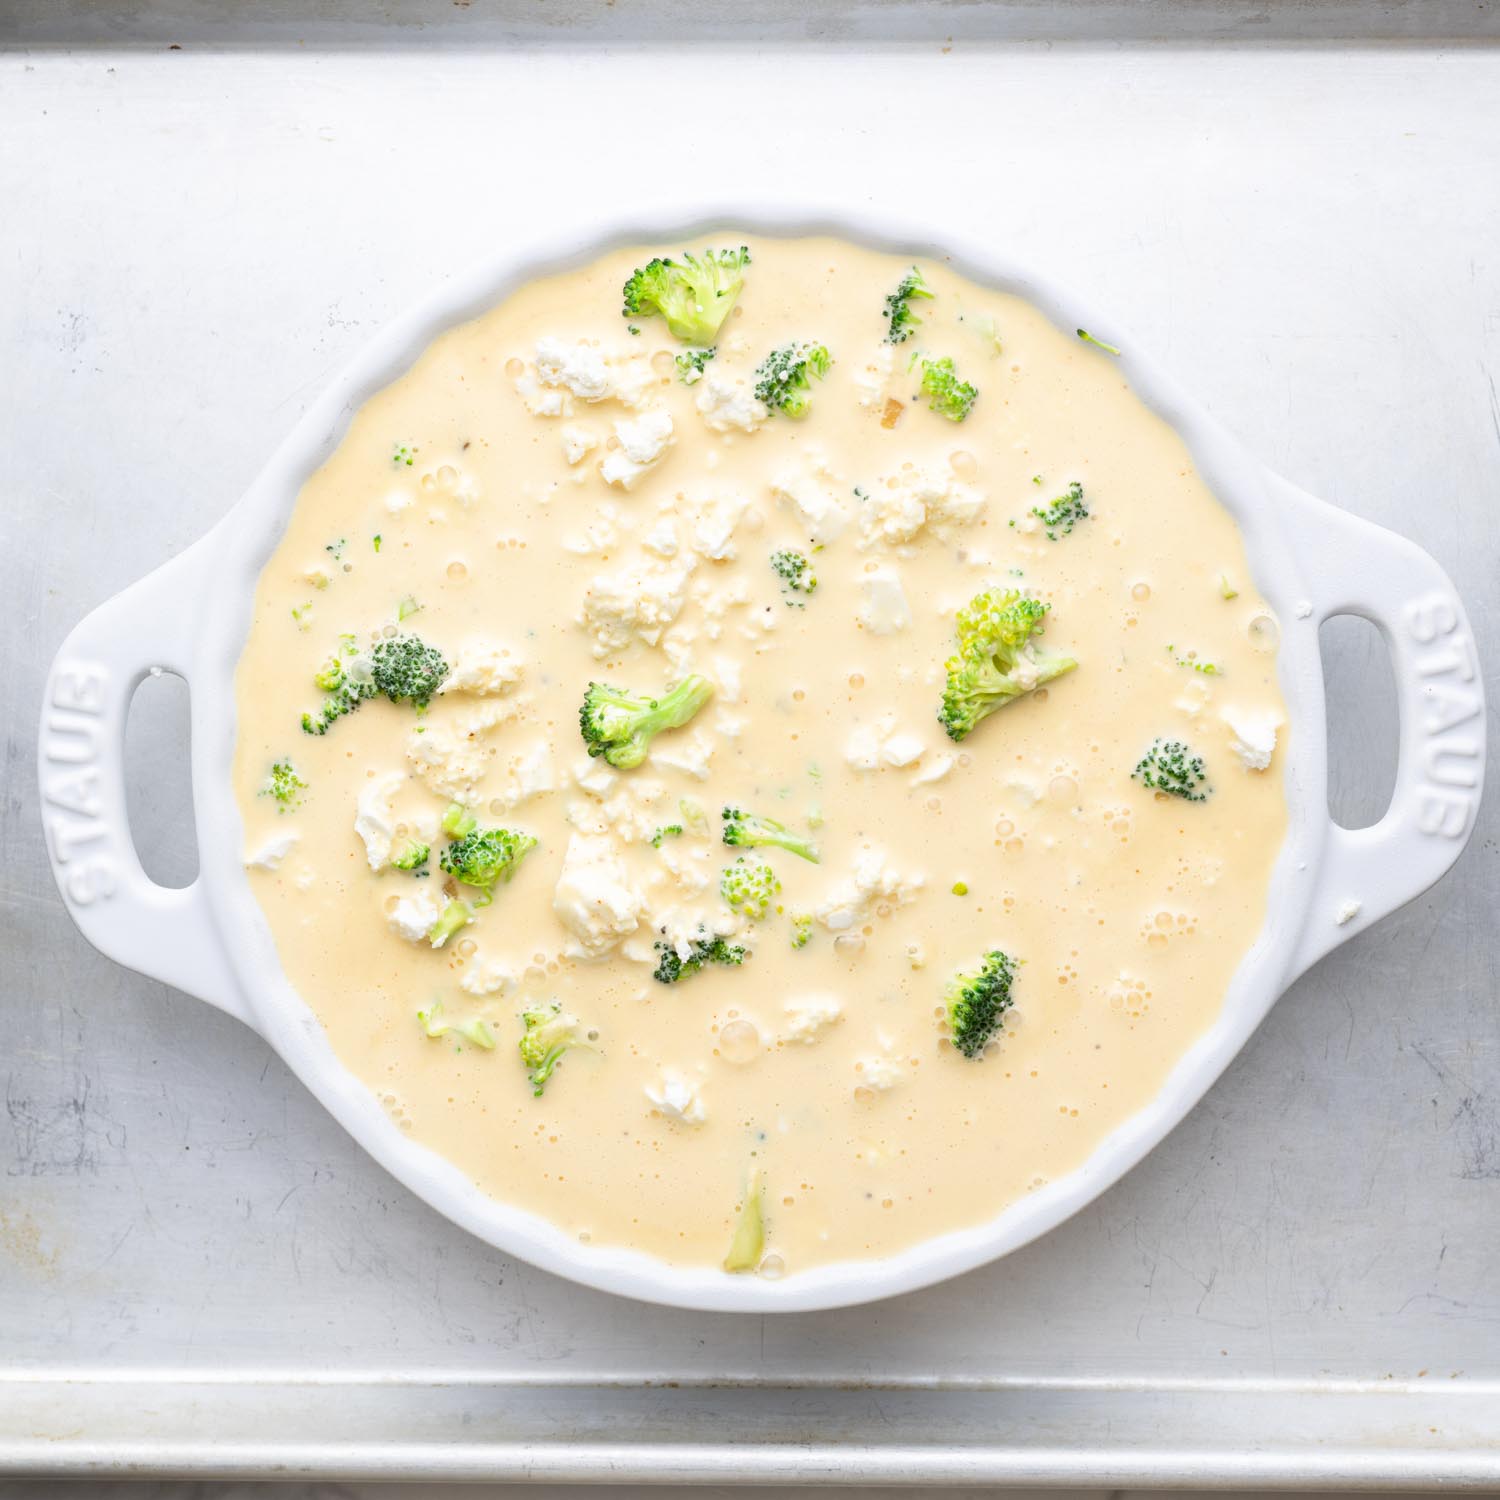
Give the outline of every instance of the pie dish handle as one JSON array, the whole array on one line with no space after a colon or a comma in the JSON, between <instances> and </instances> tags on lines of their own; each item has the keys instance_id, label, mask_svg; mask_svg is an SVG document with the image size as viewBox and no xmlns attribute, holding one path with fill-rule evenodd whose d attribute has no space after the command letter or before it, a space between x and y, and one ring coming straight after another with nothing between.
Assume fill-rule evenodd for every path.
<instances>
[{"instance_id":1,"label":"pie dish handle","mask_svg":"<svg viewBox=\"0 0 1500 1500\"><path fill-rule=\"evenodd\" d=\"M126 720L135 689L146 678L166 670L189 680L195 619L212 538L207 536L173 560L97 608L73 629L54 658L46 683L39 736L38 759L42 819L52 871L69 912L86 938L109 958L202 999L248 1023L248 1010L208 906L202 875L185 888L167 888L152 881L140 864L127 819L124 766Z\"/></svg>"},{"instance_id":2,"label":"pie dish handle","mask_svg":"<svg viewBox=\"0 0 1500 1500\"><path fill-rule=\"evenodd\" d=\"M1294 978L1349 937L1420 895L1453 866L1475 826L1485 767L1485 700L1472 629L1454 586L1437 561L1406 538L1321 501L1279 478L1300 559L1310 581L1313 626L1338 615L1362 616L1377 627L1391 654L1400 721L1397 771L1391 801L1384 815L1370 827L1347 830L1327 818L1321 859L1307 903L1307 919L1287 974Z\"/></svg>"}]
</instances>

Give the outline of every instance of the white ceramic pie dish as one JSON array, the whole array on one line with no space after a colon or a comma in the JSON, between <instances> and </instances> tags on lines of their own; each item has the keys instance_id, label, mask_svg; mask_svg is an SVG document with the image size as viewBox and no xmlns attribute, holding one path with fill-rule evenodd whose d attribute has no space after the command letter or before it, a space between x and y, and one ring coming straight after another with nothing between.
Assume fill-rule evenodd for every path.
<instances>
[{"instance_id":1,"label":"white ceramic pie dish","mask_svg":"<svg viewBox=\"0 0 1500 1500\"><path fill-rule=\"evenodd\" d=\"M1010 1253L1064 1220L1119 1179L1188 1113L1296 976L1339 943L1422 892L1450 867L1469 837L1484 775L1483 687L1464 610L1443 570L1413 543L1320 502L1264 469L1193 405L1109 317L979 246L932 240L881 217L813 220L745 209L623 226L582 243L534 244L473 270L385 329L325 390L239 503L199 543L90 614L71 632L50 669L39 738L41 793L53 872L73 917L90 941L115 960L213 1003L256 1029L367 1152L440 1212L501 1250L597 1288L677 1306L738 1311L810 1310L865 1302L931 1284ZM968 277L1029 298L1062 327L1087 327L1123 347L1122 369L1139 395L1184 436L1203 476L1242 528L1256 582L1280 620L1280 680L1292 725L1283 749L1290 827L1272 877L1265 925L1235 975L1218 1021L1178 1063L1154 1102L1107 1138L1083 1166L977 1227L937 1238L885 1259L830 1264L774 1281L669 1265L637 1252L583 1244L554 1225L484 1195L454 1166L406 1137L330 1048L319 1023L288 982L243 867L243 832L229 777L235 734L234 669L249 627L255 579L279 539L304 478L328 457L359 405L398 376L444 329L475 316L536 275L580 265L616 245L691 245L726 223L747 234L834 234L918 260L948 260ZM1390 809L1376 826L1351 833L1327 816L1325 719L1318 625L1338 613L1362 615L1377 624L1392 651L1401 716L1399 767ZM191 686L192 774L201 873L185 890L157 887L141 870L126 822L123 771L124 720L136 685L158 669L180 673ZM1348 902L1359 902L1357 916L1338 921Z\"/></svg>"}]
</instances>

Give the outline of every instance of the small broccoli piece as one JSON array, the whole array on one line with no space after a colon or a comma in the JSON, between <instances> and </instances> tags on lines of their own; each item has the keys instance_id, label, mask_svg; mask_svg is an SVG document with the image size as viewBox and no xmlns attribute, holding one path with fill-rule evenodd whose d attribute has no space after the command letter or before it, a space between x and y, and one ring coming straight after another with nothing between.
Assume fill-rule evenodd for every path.
<instances>
[{"instance_id":1,"label":"small broccoli piece","mask_svg":"<svg viewBox=\"0 0 1500 1500\"><path fill-rule=\"evenodd\" d=\"M1231 583L1226 574L1222 574L1218 577L1221 596L1225 601L1231 601L1239 596L1239 592Z\"/></svg>"},{"instance_id":2,"label":"small broccoli piece","mask_svg":"<svg viewBox=\"0 0 1500 1500\"><path fill-rule=\"evenodd\" d=\"M684 828L681 822L657 827L650 840L652 847L660 849L667 838L683 836Z\"/></svg>"},{"instance_id":3,"label":"small broccoli piece","mask_svg":"<svg viewBox=\"0 0 1500 1500\"><path fill-rule=\"evenodd\" d=\"M1133 771L1131 776L1156 792L1181 798L1190 802L1206 802L1211 789L1206 786L1206 773L1203 760L1181 741L1157 738Z\"/></svg>"},{"instance_id":4,"label":"small broccoli piece","mask_svg":"<svg viewBox=\"0 0 1500 1500\"><path fill-rule=\"evenodd\" d=\"M758 814L745 812L737 808L727 806L722 809L723 827L723 842L732 847L755 847L762 846L779 847L813 863L819 862L819 851L812 841L795 833L778 821Z\"/></svg>"},{"instance_id":5,"label":"small broccoli piece","mask_svg":"<svg viewBox=\"0 0 1500 1500\"><path fill-rule=\"evenodd\" d=\"M406 871L415 871L425 864L430 854L430 845L408 835L394 840L390 862L394 868Z\"/></svg>"},{"instance_id":6,"label":"small broccoli piece","mask_svg":"<svg viewBox=\"0 0 1500 1500\"><path fill-rule=\"evenodd\" d=\"M441 830L451 838L458 839L474 831L478 825L476 816L461 804L454 801L445 811L441 820Z\"/></svg>"},{"instance_id":7,"label":"small broccoli piece","mask_svg":"<svg viewBox=\"0 0 1500 1500\"><path fill-rule=\"evenodd\" d=\"M1074 481L1065 494L1052 500L1046 507L1032 507L1030 514L1041 522L1048 539L1054 541L1071 533L1078 521L1088 518L1090 513L1085 500L1082 484Z\"/></svg>"},{"instance_id":8,"label":"small broccoli piece","mask_svg":"<svg viewBox=\"0 0 1500 1500\"><path fill-rule=\"evenodd\" d=\"M674 336L688 344L712 346L743 285L743 270L751 261L747 246L734 250L706 250L701 258L684 251L680 260L658 257L636 270L623 286L624 317L662 316Z\"/></svg>"},{"instance_id":9,"label":"small broccoli piece","mask_svg":"<svg viewBox=\"0 0 1500 1500\"><path fill-rule=\"evenodd\" d=\"M372 535L372 545L373 549L376 553L380 553L382 542L382 535L378 533Z\"/></svg>"},{"instance_id":10,"label":"small broccoli piece","mask_svg":"<svg viewBox=\"0 0 1500 1500\"><path fill-rule=\"evenodd\" d=\"M763 1204L764 1190L762 1174L757 1168L749 1176L731 1244L723 1262L724 1269L734 1274L755 1270L760 1263L765 1241Z\"/></svg>"},{"instance_id":11,"label":"small broccoli piece","mask_svg":"<svg viewBox=\"0 0 1500 1500\"><path fill-rule=\"evenodd\" d=\"M950 981L945 996L947 1024L953 1044L966 1058L977 1059L1002 1028L1004 1014L1013 1004L1011 990L1017 961L997 948L985 954L978 970L972 973L960 973Z\"/></svg>"},{"instance_id":12,"label":"small broccoli piece","mask_svg":"<svg viewBox=\"0 0 1500 1500\"><path fill-rule=\"evenodd\" d=\"M934 295L925 283L919 268L913 266L894 291L885 298L884 312L889 324L885 340L889 344L899 344L909 338L920 322L910 304L915 300L931 299Z\"/></svg>"},{"instance_id":13,"label":"small broccoli piece","mask_svg":"<svg viewBox=\"0 0 1500 1500\"><path fill-rule=\"evenodd\" d=\"M353 636L341 637L340 652L333 654L314 676L314 684L327 694L317 713L304 713L301 722L303 731L321 737L340 718L358 708L362 703L376 694L371 659L358 652Z\"/></svg>"},{"instance_id":14,"label":"small broccoli piece","mask_svg":"<svg viewBox=\"0 0 1500 1500\"><path fill-rule=\"evenodd\" d=\"M1121 350L1115 346L1097 338L1080 327L1076 332L1078 337L1085 342L1091 344L1112 355L1117 356L1121 355Z\"/></svg>"},{"instance_id":15,"label":"small broccoli piece","mask_svg":"<svg viewBox=\"0 0 1500 1500\"><path fill-rule=\"evenodd\" d=\"M1045 652L1031 639L1041 632L1048 606L1015 590L990 589L976 596L957 613L958 652L945 663L946 682L938 718L952 740L962 741L981 721L1006 704L1078 666L1074 658Z\"/></svg>"},{"instance_id":16,"label":"small broccoli piece","mask_svg":"<svg viewBox=\"0 0 1500 1500\"><path fill-rule=\"evenodd\" d=\"M951 356L935 360L918 354L913 358L912 365L921 367L920 392L926 396L931 409L955 422L963 421L971 411L979 393L978 388L972 384L959 379Z\"/></svg>"},{"instance_id":17,"label":"small broccoli piece","mask_svg":"<svg viewBox=\"0 0 1500 1500\"><path fill-rule=\"evenodd\" d=\"M410 616L420 611L424 607L413 595L408 594L398 602L397 613L398 622L403 622Z\"/></svg>"},{"instance_id":18,"label":"small broccoli piece","mask_svg":"<svg viewBox=\"0 0 1500 1500\"><path fill-rule=\"evenodd\" d=\"M716 349L711 347L688 350L674 357L679 379L686 385L692 385L702 378L705 365L716 357Z\"/></svg>"},{"instance_id":19,"label":"small broccoli piece","mask_svg":"<svg viewBox=\"0 0 1500 1500\"><path fill-rule=\"evenodd\" d=\"M1223 676L1223 669L1215 662L1198 658L1196 651L1191 650L1185 655L1181 655L1176 652L1175 646L1168 644L1165 649L1176 665L1187 668L1205 676Z\"/></svg>"},{"instance_id":20,"label":"small broccoli piece","mask_svg":"<svg viewBox=\"0 0 1500 1500\"><path fill-rule=\"evenodd\" d=\"M557 1002L525 1010L521 1016L525 1031L518 1045L521 1058L527 1069L534 1097L541 1097L548 1081L563 1056L574 1047L590 1048L595 1038L594 1032L584 1032L578 1019L563 1011Z\"/></svg>"},{"instance_id":21,"label":"small broccoli piece","mask_svg":"<svg viewBox=\"0 0 1500 1500\"><path fill-rule=\"evenodd\" d=\"M705 837L711 836L712 828L710 816L696 798L684 797L679 800L679 810L685 830L693 835Z\"/></svg>"},{"instance_id":22,"label":"small broccoli piece","mask_svg":"<svg viewBox=\"0 0 1500 1500\"><path fill-rule=\"evenodd\" d=\"M772 351L756 370L755 396L768 407L796 419L804 418L810 410L812 379L825 377L833 361L827 348L819 343L788 343Z\"/></svg>"},{"instance_id":23,"label":"small broccoli piece","mask_svg":"<svg viewBox=\"0 0 1500 1500\"><path fill-rule=\"evenodd\" d=\"M817 589L818 580L806 555L800 551L785 549L772 553L770 558L772 569L782 581L785 591L809 595ZM788 599L788 603L803 608L799 602Z\"/></svg>"},{"instance_id":24,"label":"small broccoli piece","mask_svg":"<svg viewBox=\"0 0 1500 1500\"><path fill-rule=\"evenodd\" d=\"M475 904L486 905L492 900L494 886L510 882L524 856L538 844L533 836L504 828L474 829L467 832L443 849L440 856L440 868L458 881L482 891Z\"/></svg>"},{"instance_id":25,"label":"small broccoli piece","mask_svg":"<svg viewBox=\"0 0 1500 1500\"><path fill-rule=\"evenodd\" d=\"M459 900L450 900L427 933L430 946L435 949L442 948L451 936L474 920L474 912L468 904Z\"/></svg>"},{"instance_id":26,"label":"small broccoli piece","mask_svg":"<svg viewBox=\"0 0 1500 1500\"><path fill-rule=\"evenodd\" d=\"M420 710L426 708L448 674L450 668L441 653L413 634L380 640L374 647L371 658L371 671L374 688L393 702L408 701Z\"/></svg>"},{"instance_id":27,"label":"small broccoli piece","mask_svg":"<svg viewBox=\"0 0 1500 1500\"><path fill-rule=\"evenodd\" d=\"M452 1032L484 1050L494 1050L497 1041L487 1023L481 1017L465 1020L444 1019L442 1002L435 999L428 1008L417 1012L417 1017L429 1039L436 1039Z\"/></svg>"},{"instance_id":28,"label":"small broccoli piece","mask_svg":"<svg viewBox=\"0 0 1500 1500\"><path fill-rule=\"evenodd\" d=\"M793 950L799 950L807 945L813 934L814 918L809 914L797 914L792 917L792 930L790 945Z\"/></svg>"},{"instance_id":29,"label":"small broccoli piece","mask_svg":"<svg viewBox=\"0 0 1500 1500\"><path fill-rule=\"evenodd\" d=\"M688 957L682 958L674 946L663 941L657 941L654 946L660 957L653 976L659 983L671 984L686 980L710 964L741 966L749 954L743 946L729 943L722 937L709 937L706 933L692 940Z\"/></svg>"},{"instance_id":30,"label":"small broccoli piece","mask_svg":"<svg viewBox=\"0 0 1500 1500\"><path fill-rule=\"evenodd\" d=\"M413 444L399 443L394 446L393 463L398 467L403 466L412 467L418 450Z\"/></svg>"},{"instance_id":31,"label":"small broccoli piece","mask_svg":"<svg viewBox=\"0 0 1500 1500\"><path fill-rule=\"evenodd\" d=\"M660 698L642 698L604 683L590 682L580 709L580 730L590 757L602 756L617 769L633 769L642 763L656 734L686 725L712 697L713 685L700 675L690 675Z\"/></svg>"},{"instance_id":32,"label":"small broccoli piece","mask_svg":"<svg viewBox=\"0 0 1500 1500\"><path fill-rule=\"evenodd\" d=\"M761 859L747 860L742 856L722 871L720 883L720 896L730 908L752 921L762 920L769 912L782 887L771 866Z\"/></svg>"},{"instance_id":33,"label":"small broccoli piece","mask_svg":"<svg viewBox=\"0 0 1500 1500\"><path fill-rule=\"evenodd\" d=\"M273 797L278 804L278 812L285 812L299 806L302 800L301 794L307 789L307 784L297 773L289 759L283 759L273 764L269 779L259 795Z\"/></svg>"}]
</instances>

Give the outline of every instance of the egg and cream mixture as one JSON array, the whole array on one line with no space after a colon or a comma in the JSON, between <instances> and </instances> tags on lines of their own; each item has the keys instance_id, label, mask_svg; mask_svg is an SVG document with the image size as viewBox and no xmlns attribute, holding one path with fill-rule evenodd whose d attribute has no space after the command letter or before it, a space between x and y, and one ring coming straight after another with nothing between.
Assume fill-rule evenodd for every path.
<instances>
[{"instance_id":1,"label":"egg and cream mixture","mask_svg":"<svg viewBox=\"0 0 1500 1500\"><path fill-rule=\"evenodd\" d=\"M763 1277L888 1253L981 1221L1076 1166L1152 1096L1219 1011L1228 982L1262 924L1271 867L1284 835L1285 709L1275 680L1277 625L1253 584L1240 536L1173 431L1133 394L1114 349L929 260L918 265L835 240L727 237L694 247L637 247L530 285L440 339L356 414L333 455L308 481L258 585L253 625L238 668L236 784L250 878L291 982L403 1131L456 1164L486 1192L589 1242Z\"/></svg>"}]
</instances>

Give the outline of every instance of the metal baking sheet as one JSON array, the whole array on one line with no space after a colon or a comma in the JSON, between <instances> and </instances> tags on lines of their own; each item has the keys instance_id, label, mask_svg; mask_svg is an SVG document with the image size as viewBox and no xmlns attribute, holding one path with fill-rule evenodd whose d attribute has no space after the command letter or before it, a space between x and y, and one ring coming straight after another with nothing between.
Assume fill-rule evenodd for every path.
<instances>
[{"instance_id":1,"label":"metal baking sheet","mask_svg":"<svg viewBox=\"0 0 1500 1500\"><path fill-rule=\"evenodd\" d=\"M1112 307L1258 454L1312 491L1419 539L1455 576L1494 665L1500 542L1500 65L1494 8L1456 4L795 5L582 4L199 7L14 1L0 9L0 653L0 1075L0 1472L792 1483L1364 1485L1500 1484L1500 1050L1496 1022L1497 800L1457 870L1428 896L1322 963L1287 995L1235 1066L1160 1151L1082 1215L1008 1261L941 1287L863 1309L778 1320L667 1312L579 1289L476 1244L390 1182L326 1118L257 1037L207 1007L115 968L83 945L54 895L43 860L31 751L45 661L76 617L188 543L224 511L332 368L411 297L531 224L584 225L601 202L777 194L810 207L901 200L907 214L994 237ZM1369 818L1389 787L1392 717L1382 650L1369 630L1338 622L1328 630L1336 809ZM181 786L184 695L164 678L136 703L131 804L148 869L184 879L195 859Z\"/></svg>"}]
</instances>

